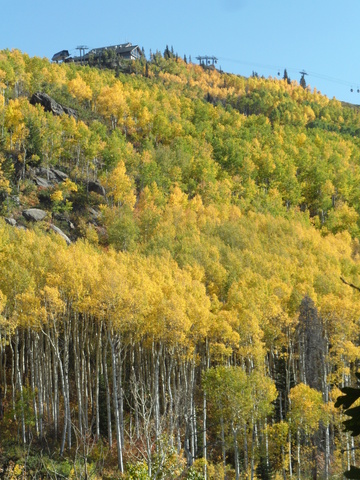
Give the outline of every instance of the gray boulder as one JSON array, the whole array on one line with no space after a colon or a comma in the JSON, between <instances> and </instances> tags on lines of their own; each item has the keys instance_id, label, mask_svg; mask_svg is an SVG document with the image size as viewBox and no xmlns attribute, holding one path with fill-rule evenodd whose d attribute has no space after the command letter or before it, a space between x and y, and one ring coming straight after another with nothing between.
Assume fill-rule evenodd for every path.
<instances>
[{"instance_id":1,"label":"gray boulder","mask_svg":"<svg viewBox=\"0 0 360 480\"><path fill-rule=\"evenodd\" d=\"M17 223L15 219L13 218L6 218L5 216L5 222L10 225L13 226L15 226Z\"/></svg>"},{"instance_id":2,"label":"gray boulder","mask_svg":"<svg viewBox=\"0 0 360 480\"><path fill-rule=\"evenodd\" d=\"M49 188L52 187L52 183L47 180L47 179L40 177L34 177L34 181L37 186L45 188Z\"/></svg>"},{"instance_id":3,"label":"gray boulder","mask_svg":"<svg viewBox=\"0 0 360 480\"><path fill-rule=\"evenodd\" d=\"M53 168L36 167L32 170L30 174L36 184L43 187L48 188L52 186L57 183L60 183L64 181L68 178L67 174L57 169Z\"/></svg>"},{"instance_id":4,"label":"gray boulder","mask_svg":"<svg viewBox=\"0 0 360 480\"><path fill-rule=\"evenodd\" d=\"M46 216L47 214L48 213L40 209L33 208L22 211L22 214L26 220L35 222L43 220Z\"/></svg>"},{"instance_id":5,"label":"gray boulder","mask_svg":"<svg viewBox=\"0 0 360 480\"><path fill-rule=\"evenodd\" d=\"M90 207L89 206L88 211L92 217L96 219L100 217L101 213L101 212L96 210L92 207Z\"/></svg>"},{"instance_id":6,"label":"gray boulder","mask_svg":"<svg viewBox=\"0 0 360 480\"><path fill-rule=\"evenodd\" d=\"M66 114L75 118L76 120L77 118L77 114L76 110L73 109L69 107L63 106L63 109Z\"/></svg>"},{"instance_id":7,"label":"gray boulder","mask_svg":"<svg viewBox=\"0 0 360 480\"><path fill-rule=\"evenodd\" d=\"M31 96L30 103L33 105L39 104L44 107L45 111L53 113L55 115L59 116L63 114L66 114L75 118L76 118L76 113L73 109L65 107L58 103L51 97L47 93L36 92Z\"/></svg>"},{"instance_id":8,"label":"gray boulder","mask_svg":"<svg viewBox=\"0 0 360 480\"><path fill-rule=\"evenodd\" d=\"M50 227L53 231L62 237L69 246L72 243L68 236L59 228L52 224L51 223Z\"/></svg>"},{"instance_id":9,"label":"gray boulder","mask_svg":"<svg viewBox=\"0 0 360 480\"><path fill-rule=\"evenodd\" d=\"M65 173L57 169L53 168L51 168L50 171L53 176L60 182L61 182L65 181L68 177L69 176Z\"/></svg>"}]
</instances>

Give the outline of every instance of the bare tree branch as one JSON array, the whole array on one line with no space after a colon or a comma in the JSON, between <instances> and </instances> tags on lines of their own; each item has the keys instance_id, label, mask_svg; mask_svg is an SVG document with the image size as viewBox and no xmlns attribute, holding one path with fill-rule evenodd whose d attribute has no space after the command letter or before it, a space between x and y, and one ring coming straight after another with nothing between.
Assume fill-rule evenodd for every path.
<instances>
[{"instance_id":1,"label":"bare tree branch","mask_svg":"<svg viewBox=\"0 0 360 480\"><path fill-rule=\"evenodd\" d=\"M357 286L353 284L348 282L342 277L340 277L340 279L344 284L349 286L357 290L358 291L360 291L360 287Z\"/></svg>"}]
</instances>

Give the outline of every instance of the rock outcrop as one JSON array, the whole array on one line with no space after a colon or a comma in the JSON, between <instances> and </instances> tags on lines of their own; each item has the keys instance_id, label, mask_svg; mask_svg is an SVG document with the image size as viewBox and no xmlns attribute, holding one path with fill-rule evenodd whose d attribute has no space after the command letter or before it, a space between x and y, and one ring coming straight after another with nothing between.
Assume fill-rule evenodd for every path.
<instances>
[{"instance_id":1,"label":"rock outcrop","mask_svg":"<svg viewBox=\"0 0 360 480\"><path fill-rule=\"evenodd\" d=\"M53 113L55 115L59 115L66 114L75 118L76 120L77 116L76 111L70 108L65 107L58 103L51 97L47 93L36 92L31 96L30 103L33 105L39 104L44 107L45 111Z\"/></svg>"},{"instance_id":2,"label":"rock outcrop","mask_svg":"<svg viewBox=\"0 0 360 480\"><path fill-rule=\"evenodd\" d=\"M35 222L43 220L46 216L47 214L48 213L40 209L35 208L31 208L23 211L22 214L26 220Z\"/></svg>"},{"instance_id":3,"label":"rock outcrop","mask_svg":"<svg viewBox=\"0 0 360 480\"><path fill-rule=\"evenodd\" d=\"M55 178L56 179L60 182L65 181L68 177L69 176L65 173L57 169L51 167L50 172Z\"/></svg>"},{"instance_id":4,"label":"rock outcrop","mask_svg":"<svg viewBox=\"0 0 360 480\"><path fill-rule=\"evenodd\" d=\"M52 224L51 223L50 227L53 231L62 237L69 246L72 243L68 236L59 228Z\"/></svg>"},{"instance_id":5,"label":"rock outcrop","mask_svg":"<svg viewBox=\"0 0 360 480\"><path fill-rule=\"evenodd\" d=\"M64 181L68 178L68 175L61 171L57 169L53 168L48 169L43 167L39 167L31 170L30 175L37 186L45 188L50 188L55 184L60 183Z\"/></svg>"},{"instance_id":6,"label":"rock outcrop","mask_svg":"<svg viewBox=\"0 0 360 480\"><path fill-rule=\"evenodd\" d=\"M34 181L37 186L45 188L49 188L52 187L52 183L47 180L47 179L40 177L34 177Z\"/></svg>"},{"instance_id":7,"label":"rock outcrop","mask_svg":"<svg viewBox=\"0 0 360 480\"><path fill-rule=\"evenodd\" d=\"M89 206L88 211L90 215L93 219L97 219L101 216L101 212L94 209L95 208L90 207Z\"/></svg>"},{"instance_id":8,"label":"rock outcrop","mask_svg":"<svg viewBox=\"0 0 360 480\"><path fill-rule=\"evenodd\" d=\"M5 222L10 225L12 226L16 226L17 223L15 219L13 218L9 218L5 217Z\"/></svg>"}]
</instances>

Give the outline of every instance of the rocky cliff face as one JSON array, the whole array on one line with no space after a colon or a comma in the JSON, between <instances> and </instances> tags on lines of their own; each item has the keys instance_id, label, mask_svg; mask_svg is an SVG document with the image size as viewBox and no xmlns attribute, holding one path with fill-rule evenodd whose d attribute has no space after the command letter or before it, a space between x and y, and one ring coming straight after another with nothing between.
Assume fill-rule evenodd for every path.
<instances>
[{"instance_id":1,"label":"rocky cliff face","mask_svg":"<svg viewBox=\"0 0 360 480\"><path fill-rule=\"evenodd\" d=\"M62 105L58 103L51 97L45 93L38 92L33 94L29 102L33 105L39 104L43 106L45 110L54 114L55 115L59 115L66 114L75 118L78 118L75 110L71 108Z\"/></svg>"}]
</instances>

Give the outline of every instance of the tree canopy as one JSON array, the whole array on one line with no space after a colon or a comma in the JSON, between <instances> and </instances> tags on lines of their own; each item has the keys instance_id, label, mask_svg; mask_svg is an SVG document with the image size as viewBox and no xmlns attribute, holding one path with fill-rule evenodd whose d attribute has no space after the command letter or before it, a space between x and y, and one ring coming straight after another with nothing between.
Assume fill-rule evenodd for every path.
<instances>
[{"instance_id":1,"label":"tree canopy","mask_svg":"<svg viewBox=\"0 0 360 480\"><path fill-rule=\"evenodd\" d=\"M0 454L8 475L53 475L114 478L116 466L125 478L233 478L269 478L293 476L333 478L356 461L357 440L347 432L358 433L351 387L359 361L359 294L350 285L359 285L360 169L360 112L288 78L285 70L283 79L235 76L180 60L167 46L164 57L157 51L148 63L145 58L127 65L127 72L34 59L16 50L0 51L0 407L0 423L6 448L26 446L12 455ZM56 115L30 100L35 92L44 92L64 108L64 114ZM342 430L343 413L333 408L337 399L353 417ZM43 210L42 221L29 220L26 211ZM44 445L52 437L50 450L61 455L56 458L45 452Z\"/></svg>"}]
</instances>

